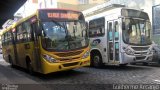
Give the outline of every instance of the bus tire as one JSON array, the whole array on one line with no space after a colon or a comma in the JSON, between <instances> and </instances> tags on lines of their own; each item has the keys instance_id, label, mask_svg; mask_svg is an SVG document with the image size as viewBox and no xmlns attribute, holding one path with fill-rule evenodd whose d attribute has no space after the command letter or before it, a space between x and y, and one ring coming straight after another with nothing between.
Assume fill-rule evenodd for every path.
<instances>
[{"instance_id":1,"label":"bus tire","mask_svg":"<svg viewBox=\"0 0 160 90\"><path fill-rule=\"evenodd\" d=\"M100 53L97 52L95 53L92 52L91 55L91 66L98 68L102 67L103 66L102 59L102 55L101 57Z\"/></svg>"},{"instance_id":2,"label":"bus tire","mask_svg":"<svg viewBox=\"0 0 160 90\"><path fill-rule=\"evenodd\" d=\"M30 59L27 58L26 65L27 63L27 69L30 75L34 75L33 67L32 67Z\"/></svg>"}]
</instances>

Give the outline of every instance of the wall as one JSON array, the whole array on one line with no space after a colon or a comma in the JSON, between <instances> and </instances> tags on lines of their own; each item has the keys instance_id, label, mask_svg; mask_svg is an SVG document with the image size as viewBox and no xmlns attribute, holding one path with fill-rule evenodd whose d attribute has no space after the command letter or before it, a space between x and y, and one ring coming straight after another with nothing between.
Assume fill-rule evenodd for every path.
<instances>
[{"instance_id":1,"label":"wall","mask_svg":"<svg viewBox=\"0 0 160 90\"><path fill-rule=\"evenodd\" d=\"M154 34L153 33L152 39L156 44L160 45L160 35ZM153 5L155 6L156 5L160 5L160 1L158 0L152 0L154 1Z\"/></svg>"},{"instance_id":2,"label":"wall","mask_svg":"<svg viewBox=\"0 0 160 90\"><path fill-rule=\"evenodd\" d=\"M90 5L91 4L103 3L107 0L89 0Z\"/></svg>"},{"instance_id":3,"label":"wall","mask_svg":"<svg viewBox=\"0 0 160 90\"><path fill-rule=\"evenodd\" d=\"M77 5L78 4L78 0L57 0L58 3L64 3L68 4Z\"/></svg>"},{"instance_id":4,"label":"wall","mask_svg":"<svg viewBox=\"0 0 160 90\"><path fill-rule=\"evenodd\" d=\"M57 4L58 9L59 8L63 8L75 10L79 10L78 9L77 5L65 3L59 2Z\"/></svg>"}]
</instances>

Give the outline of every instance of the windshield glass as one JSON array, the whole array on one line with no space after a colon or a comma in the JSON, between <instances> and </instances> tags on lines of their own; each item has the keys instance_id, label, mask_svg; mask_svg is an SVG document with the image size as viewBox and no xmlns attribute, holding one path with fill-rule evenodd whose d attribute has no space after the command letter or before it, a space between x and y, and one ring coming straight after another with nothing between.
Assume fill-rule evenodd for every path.
<instances>
[{"instance_id":1,"label":"windshield glass","mask_svg":"<svg viewBox=\"0 0 160 90\"><path fill-rule=\"evenodd\" d=\"M123 26L122 24L123 32L123 38L124 42L128 44L139 45L147 45L151 44L150 34L151 26L150 22L146 20L135 19L129 18L131 19L127 18L129 19L123 19Z\"/></svg>"},{"instance_id":2,"label":"windshield glass","mask_svg":"<svg viewBox=\"0 0 160 90\"><path fill-rule=\"evenodd\" d=\"M53 21L43 22L42 21L43 30L42 35L43 35L42 39L43 47L49 50L60 50L58 51L69 50L76 49L84 47L88 45L88 39L86 31L85 22L81 20L67 21L63 21L59 22L55 21L51 20Z\"/></svg>"}]
</instances>

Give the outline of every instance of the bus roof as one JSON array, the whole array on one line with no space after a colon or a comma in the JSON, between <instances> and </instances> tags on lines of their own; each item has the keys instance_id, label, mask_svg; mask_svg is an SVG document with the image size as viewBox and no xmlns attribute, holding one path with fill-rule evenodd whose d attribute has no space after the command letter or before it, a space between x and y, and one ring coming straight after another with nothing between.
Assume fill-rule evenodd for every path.
<instances>
[{"instance_id":1,"label":"bus roof","mask_svg":"<svg viewBox=\"0 0 160 90\"><path fill-rule=\"evenodd\" d=\"M85 17L85 18L87 21L90 20L98 18L107 16L112 15L113 18L113 14L115 16L119 16L117 17L122 16L122 12L121 14L122 10L135 10L140 11L144 13L147 13L145 12L144 11L132 8L123 7L119 7L117 8L111 8L113 9L106 10L102 12L96 12L98 13L94 12L95 13L88 16Z\"/></svg>"}]
</instances>

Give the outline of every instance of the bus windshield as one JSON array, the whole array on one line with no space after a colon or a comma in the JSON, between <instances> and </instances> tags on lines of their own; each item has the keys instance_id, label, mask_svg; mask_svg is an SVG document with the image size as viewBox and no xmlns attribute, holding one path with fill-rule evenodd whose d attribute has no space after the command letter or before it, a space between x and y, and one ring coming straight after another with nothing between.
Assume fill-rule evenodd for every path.
<instances>
[{"instance_id":1,"label":"bus windshield","mask_svg":"<svg viewBox=\"0 0 160 90\"><path fill-rule=\"evenodd\" d=\"M65 50L71 50L81 48L87 46L88 46L88 39L86 31L86 28L84 20L74 20L70 21L72 20L59 21L49 20L51 21L46 21L42 22L43 31L42 32L43 37L42 38L42 44L45 49L52 50L64 51Z\"/></svg>"},{"instance_id":2,"label":"bus windshield","mask_svg":"<svg viewBox=\"0 0 160 90\"><path fill-rule=\"evenodd\" d=\"M122 24L123 32L122 30L123 34L123 41L128 44L137 45L147 45L151 44L150 33L151 29L151 25L149 21L141 19L126 18L124 19L123 20L123 26Z\"/></svg>"}]
</instances>

